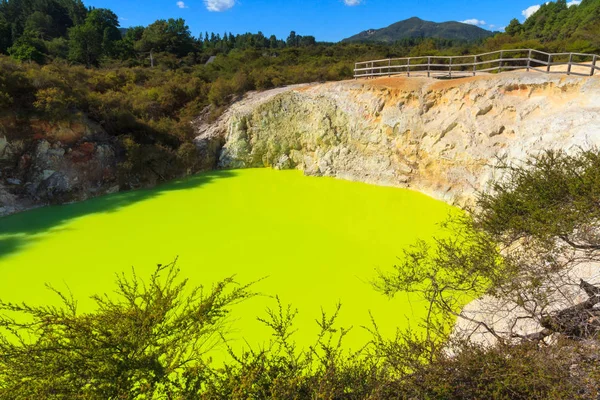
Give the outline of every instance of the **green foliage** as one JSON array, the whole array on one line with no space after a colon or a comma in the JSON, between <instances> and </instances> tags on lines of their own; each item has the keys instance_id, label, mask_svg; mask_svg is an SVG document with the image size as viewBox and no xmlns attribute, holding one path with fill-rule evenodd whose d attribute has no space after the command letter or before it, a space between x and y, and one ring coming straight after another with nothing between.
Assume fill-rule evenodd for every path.
<instances>
[{"instance_id":1,"label":"green foliage","mask_svg":"<svg viewBox=\"0 0 600 400\"><path fill-rule=\"evenodd\" d=\"M581 263L597 261L600 179L600 151L592 149L569 155L563 152L548 151L527 160L522 164L505 165L506 176L492 183L490 192L481 194L472 218L463 218L448 226L450 233L435 239L432 246L422 242L404 254L393 273L382 274L375 286L389 295L405 291L420 293L433 312L421 323L427 329L424 336L403 335L400 340L391 341L379 338L374 347L393 366L408 367L410 373L400 379L406 398L538 399L597 398L598 362L589 354L599 347L597 329L592 325L598 317L595 308L598 288L583 281L573 282L567 272ZM459 312L462 296L477 296L486 292L493 306L479 310L507 320L502 332L478 319L476 314ZM481 346L469 341L472 331L456 334L449 342L439 341L453 328L453 317L462 318L498 340L494 346ZM566 308L573 300L566 292L578 284L589 295L589 300ZM536 321L541 331L525 335L514 327L520 319ZM555 335L551 347L542 341L551 334Z\"/></svg>"},{"instance_id":2,"label":"green foliage","mask_svg":"<svg viewBox=\"0 0 600 400\"><path fill-rule=\"evenodd\" d=\"M402 387L404 389L402 398L437 399L503 399L507 400L592 399L596 393L596 388L581 375L570 374L574 362L581 362L581 358L575 356L578 347L576 343L565 343L549 348L526 343L514 346L500 346L488 348L470 344L455 345L455 353L452 357L442 353L434 362L417 370L406 378ZM587 360L588 365L593 365L593 361Z\"/></svg>"},{"instance_id":3,"label":"green foliage","mask_svg":"<svg viewBox=\"0 0 600 400\"><path fill-rule=\"evenodd\" d=\"M0 53L5 53L6 55L8 49L11 45L11 27L4 14L0 12Z\"/></svg>"},{"instance_id":4,"label":"green foliage","mask_svg":"<svg viewBox=\"0 0 600 400\"><path fill-rule=\"evenodd\" d=\"M428 349L428 341L406 332L391 340L383 339L375 332L373 343L356 352L343 352L342 343L349 330L335 326L340 304L330 316L325 311L317 322L319 329L314 345L299 350L294 343L294 319L298 311L276 299L276 307L267 309L265 317L258 319L272 330L271 338L264 348L243 350L239 355L229 348L231 360L220 368L209 363L205 352L224 338L220 325L233 305L253 295L247 286L237 286L230 278L205 291L202 287L188 289L186 281L179 280L175 265L159 266L146 284L135 275L118 277L116 296L93 296L98 310L88 314L78 314L76 300L53 289L62 299L63 307L0 303L0 396L7 399L36 398L84 398L263 399L426 399L433 398L464 399L584 399L597 397L597 388L594 382L600 372L589 343L561 340L552 347L539 347L532 343L509 346L482 347L464 342L452 342L453 354L449 356L442 346Z\"/></svg>"},{"instance_id":5,"label":"green foliage","mask_svg":"<svg viewBox=\"0 0 600 400\"><path fill-rule=\"evenodd\" d=\"M599 37L600 29L600 3L595 0L583 0L580 4L569 6L566 0L558 0L541 4L540 9L531 16L522 24L513 19L507 27L505 33L497 36L508 36L519 42L530 40L536 40L549 50L559 52L570 51L577 52L582 51L597 54L600 50L600 41Z\"/></svg>"},{"instance_id":6,"label":"green foliage","mask_svg":"<svg viewBox=\"0 0 600 400\"><path fill-rule=\"evenodd\" d=\"M250 349L237 356L230 348L230 353L234 360L222 369L215 371L213 376L206 382L198 397L206 399L246 399L250 398L265 399L343 399L386 398L378 396L381 386L389 376L378 364L374 358L359 357L359 353L346 354L341 349L343 338L349 331L336 327L335 323L340 305L331 316L323 312L321 318L317 322L319 329L314 345L305 350L297 349L293 341L293 323L297 311L290 306L283 306L277 297L277 308L267 310L267 317L258 319L273 331L271 340L265 348L260 350Z\"/></svg>"},{"instance_id":7,"label":"green foliage","mask_svg":"<svg viewBox=\"0 0 600 400\"><path fill-rule=\"evenodd\" d=\"M63 302L62 306L36 306L0 302L0 377L0 397L6 399L19 398L104 398L170 398L186 390L190 378L206 369L203 356L215 343L221 330L221 324L233 305L253 295L247 286L236 285L232 278L225 279L209 289L201 287L187 288L188 281L178 278L179 271L174 263L166 266L159 266L145 283L133 273L132 277L118 276L116 296L100 295L93 296L97 309L95 313L78 314L76 301L71 297L53 289Z\"/></svg>"},{"instance_id":8,"label":"green foliage","mask_svg":"<svg viewBox=\"0 0 600 400\"><path fill-rule=\"evenodd\" d=\"M0 28L7 36L0 35L1 39L6 41L5 47L0 47L0 51L4 50L12 45L25 33L30 34L39 39L48 40L59 37L65 37L67 29L77 24L81 24L87 13L87 9L80 0L36 0L32 1L24 0L13 0L0 3Z\"/></svg>"},{"instance_id":9,"label":"green foliage","mask_svg":"<svg viewBox=\"0 0 600 400\"><path fill-rule=\"evenodd\" d=\"M188 27L183 19L179 18L180 19L158 20L144 29L140 39L136 44L136 48L143 52L163 52L170 53L178 57L183 57L194 50L194 41Z\"/></svg>"},{"instance_id":10,"label":"green foliage","mask_svg":"<svg viewBox=\"0 0 600 400\"><path fill-rule=\"evenodd\" d=\"M98 65L99 61L102 56L109 56L113 54L114 50L114 42L120 39L120 34L118 30L119 25L117 16L109 10L103 9L94 9L87 16L84 24L75 26L69 29L69 58L73 61L85 64L87 66Z\"/></svg>"},{"instance_id":11,"label":"green foliage","mask_svg":"<svg viewBox=\"0 0 600 400\"><path fill-rule=\"evenodd\" d=\"M207 33L194 39L183 19L158 20L146 27L135 27L119 30L118 17L108 9L87 9L80 0L12 0L0 4L0 53L7 53L9 48L16 46L13 52L18 59L35 61L41 63L49 60L38 53L64 59L64 44L56 41L52 47L48 44L58 39L69 39L68 48L69 60L87 66L112 65L119 60L130 66L150 66L153 60L155 65L172 69L204 64L211 56L239 51L257 50L259 57L281 57L284 50L293 50L302 57L293 59L294 62L307 62L306 58L314 57L313 62L320 66L321 56L334 57L338 63L341 55L349 70L356 60L373 58L429 55L462 55L505 48L534 47L540 50L600 52L600 6L596 0L584 0L581 4L568 7L564 0L543 4L538 12L522 24L514 18L503 33L493 34L478 27L452 22L437 24L412 18L370 33L364 32L343 42L371 42L369 46L350 47L317 42L313 36L299 35L293 30L285 40L272 36L267 38L261 31L255 34ZM286 81L260 76L258 88L277 86ZM22 36L38 39L42 44L33 45ZM336 75L322 72L321 80Z\"/></svg>"},{"instance_id":12,"label":"green foliage","mask_svg":"<svg viewBox=\"0 0 600 400\"><path fill-rule=\"evenodd\" d=\"M505 31L507 34L512 36L517 35L521 32L523 28L519 20L515 18L510 21L510 23L506 26Z\"/></svg>"},{"instance_id":13,"label":"green foliage","mask_svg":"<svg viewBox=\"0 0 600 400\"><path fill-rule=\"evenodd\" d=\"M68 58L69 50L68 40L64 38L60 37L51 40L51 41L46 42L46 46L49 57L50 55L54 59L60 59L65 60Z\"/></svg>"},{"instance_id":14,"label":"green foliage","mask_svg":"<svg viewBox=\"0 0 600 400\"><path fill-rule=\"evenodd\" d=\"M42 63L44 60L43 50L44 46L40 40L34 37L32 33L22 35L8 50L8 52L15 60Z\"/></svg>"},{"instance_id":15,"label":"green foliage","mask_svg":"<svg viewBox=\"0 0 600 400\"><path fill-rule=\"evenodd\" d=\"M533 238L547 244L552 244L556 239L578 248L590 250L600 249L600 238L595 231L600 218L600 209L598 205L600 198L600 155L597 150L587 150L573 155L568 155L561 151L547 151L525 161L523 165L515 166L505 166L509 175L503 180L494 182L489 193L481 194L478 204L482 211L478 215L477 223L484 229L494 235L497 240L509 243L524 238Z\"/></svg>"},{"instance_id":16,"label":"green foliage","mask_svg":"<svg viewBox=\"0 0 600 400\"><path fill-rule=\"evenodd\" d=\"M208 94L208 98L211 103L217 106L221 106L228 103L230 99L229 98L234 92L233 88L227 80L219 78L211 86L211 88Z\"/></svg>"},{"instance_id":17,"label":"green foliage","mask_svg":"<svg viewBox=\"0 0 600 400\"><path fill-rule=\"evenodd\" d=\"M36 100L33 105L36 109L46 113L52 120L57 120L66 117L72 104L73 99L66 95L66 94L60 87L53 87L49 88L45 88L41 89L36 92Z\"/></svg>"}]
</instances>

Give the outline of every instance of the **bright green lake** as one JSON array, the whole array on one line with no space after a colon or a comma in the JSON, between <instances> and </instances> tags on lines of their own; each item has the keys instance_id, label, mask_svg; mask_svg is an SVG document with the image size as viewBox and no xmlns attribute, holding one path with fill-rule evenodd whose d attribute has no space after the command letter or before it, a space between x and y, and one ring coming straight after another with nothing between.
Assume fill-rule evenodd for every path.
<instances>
[{"instance_id":1,"label":"bright green lake","mask_svg":"<svg viewBox=\"0 0 600 400\"><path fill-rule=\"evenodd\" d=\"M341 302L340 325L353 328L347 338L346 347L356 349L369 340L369 334L360 326L369 326L370 310L384 333L392 334L397 326L406 326L408 318L414 321L425 313L425 304L405 294L391 300L374 291L369 282L375 277L377 269L390 269L404 249L418 238L430 238L453 208L414 191L376 186L327 178L304 177L299 171L276 171L269 169L211 172L153 189L111 195L75 204L43 208L0 219L0 298L6 301L25 301L33 304L56 303L55 296L43 287L46 282L63 291L67 286L79 301L81 311L90 311L93 304L88 295L113 291L115 272L129 272L134 265L139 276L147 276L158 263L168 263L178 256L182 273L193 284L210 284L234 274L241 284L267 276L254 289L266 295L251 299L235 307L228 324L234 349L244 345L243 337L252 345L264 344L269 338L268 330L255 320L275 301L270 296L279 295L284 303L291 303L298 309L296 341L299 345L311 344L317 331L316 321L322 308L330 312Z\"/></svg>"}]
</instances>

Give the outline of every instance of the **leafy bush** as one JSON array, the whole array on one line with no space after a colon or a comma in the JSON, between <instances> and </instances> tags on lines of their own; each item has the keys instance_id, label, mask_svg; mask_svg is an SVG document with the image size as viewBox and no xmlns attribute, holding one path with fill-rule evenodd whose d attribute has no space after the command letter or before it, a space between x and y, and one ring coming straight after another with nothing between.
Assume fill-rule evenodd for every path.
<instances>
[{"instance_id":1,"label":"leafy bush","mask_svg":"<svg viewBox=\"0 0 600 400\"><path fill-rule=\"evenodd\" d=\"M62 307L20 305L0 302L0 311L15 316L19 322L6 315L0 316L0 390L0 397L5 399L44 398L148 398L169 397L184 392L188 386L187 380L206 369L203 357L220 331L218 326L236 303L253 295L248 286L236 285L231 277L219 282L209 289L201 287L187 288L188 281L179 279L179 271L174 263L166 266L159 265L146 284L133 273L132 277L117 276L117 297L93 296L98 311L88 314L78 314L76 301L68 295L52 289L62 300Z\"/></svg>"},{"instance_id":2,"label":"leafy bush","mask_svg":"<svg viewBox=\"0 0 600 400\"><path fill-rule=\"evenodd\" d=\"M37 100L33 104L36 109L43 112L54 120L67 117L70 108L73 102L72 98L67 96L65 92L59 87L52 87L38 90L35 95Z\"/></svg>"}]
</instances>

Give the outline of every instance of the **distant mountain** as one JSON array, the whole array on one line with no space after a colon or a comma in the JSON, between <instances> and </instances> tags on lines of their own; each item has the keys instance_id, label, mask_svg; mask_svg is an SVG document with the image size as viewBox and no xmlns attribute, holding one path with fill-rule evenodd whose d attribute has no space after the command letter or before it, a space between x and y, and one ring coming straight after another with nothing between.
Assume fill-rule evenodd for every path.
<instances>
[{"instance_id":1,"label":"distant mountain","mask_svg":"<svg viewBox=\"0 0 600 400\"><path fill-rule=\"evenodd\" d=\"M486 38L495 34L494 33L476 26L458 22L449 22L437 23L429 21L425 21L417 17L413 17L393 24L385 28L377 29L370 29L348 38L344 39L343 42L384 42L388 43L407 38L429 38L448 39L466 41L473 41Z\"/></svg>"}]
</instances>

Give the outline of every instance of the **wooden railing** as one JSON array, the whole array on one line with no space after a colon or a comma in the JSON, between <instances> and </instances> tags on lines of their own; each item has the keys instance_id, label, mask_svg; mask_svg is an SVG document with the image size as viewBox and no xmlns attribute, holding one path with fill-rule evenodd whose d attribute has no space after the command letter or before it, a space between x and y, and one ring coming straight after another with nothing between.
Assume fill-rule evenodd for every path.
<instances>
[{"instance_id":1,"label":"wooden railing","mask_svg":"<svg viewBox=\"0 0 600 400\"><path fill-rule=\"evenodd\" d=\"M531 49L517 49L515 50L504 50L476 55L458 56L431 56L383 59L360 62L355 63L354 78L388 76L402 74L408 76L421 76L447 78L474 76L480 73L490 73L521 69L546 73L556 73L583 76L593 76L600 67L595 65L600 57L594 54L570 53L548 53ZM566 66L566 70L562 67L557 70L551 70L554 66Z\"/></svg>"}]
</instances>

